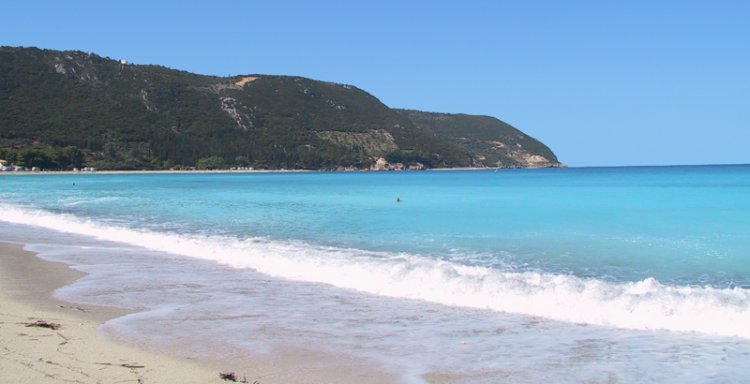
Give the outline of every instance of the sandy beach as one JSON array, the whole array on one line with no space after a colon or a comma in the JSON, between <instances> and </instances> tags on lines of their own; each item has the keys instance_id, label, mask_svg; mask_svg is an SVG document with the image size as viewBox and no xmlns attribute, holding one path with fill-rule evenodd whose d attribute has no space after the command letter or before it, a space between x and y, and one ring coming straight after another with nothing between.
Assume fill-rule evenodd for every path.
<instances>
[{"instance_id":1,"label":"sandy beach","mask_svg":"<svg viewBox=\"0 0 750 384\"><path fill-rule=\"evenodd\" d=\"M5 383L61 383L65 382L88 383L203 383L222 382L217 371L201 364L148 353L104 340L98 335L97 328L103 321L127 313L120 309L103 307L81 306L60 301L51 297L52 290L80 278L83 274L61 264L44 261L14 245L0 244L0 345L0 370L3 374L0 380ZM59 329L53 329L28 325L40 321L59 325Z\"/></svg>"},{"instance_id":2,"label":"sandy beach","mask_svg":"<svg viewBox=\"0 0 750 384\"><path fill-rule=\"evenodd\" d=\"M73 282L85 275L61 263L54 263L37 258L33 253L25 251L19 245L0 243L0 373L0 383L220 383L230 382L220 378L220 373L234 372L238 382L261 383L387 383L397 381L392 376L368 367L367 363L308 351L285 351L278 356L254 359L236 357L213 361L191 357L172 357L146 351L107 340L96 330L104 321L130 313L122 309L69 303L52 298L52 293L56 288ZM29 326L41 321L44 326ZM49 325L60 328L51 329Z\"/></svg>"}]
</instances>

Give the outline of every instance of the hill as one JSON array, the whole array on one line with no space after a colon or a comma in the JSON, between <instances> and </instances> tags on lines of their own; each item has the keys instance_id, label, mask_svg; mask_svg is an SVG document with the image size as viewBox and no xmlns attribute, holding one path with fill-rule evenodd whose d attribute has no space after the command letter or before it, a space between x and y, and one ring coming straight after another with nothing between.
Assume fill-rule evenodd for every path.
<instances>
[{"instance_id":1,"label":"hill","mask_svg":"<svg viewBox=\"0 0 750 384\"><path fill-rule=\"evenodd\" d=\"M494 117L459 114L436 113L411 110L396 110L408 118L418 127L430 131L445 140L458 145L463 149L472 154L476 166L497 167L556 167L561 166L556 156L547 146L510 125Z\"/></svg>"},{"instance_id":2,"label":"hill","mask_svg":"<svg viewBox=\"0 0 750 384\"><path fill-rule=\"evenodd\" d=\"M248 166L271 169L332 169L337 167L366 168L382 157L391 162L420 163L428 167L463 167L483 164L468 146L421 123L412 122L410 115L390 109L373 96L355 86L318 81L294 76L250 75L227 77L205 76L153 65L136 65L79 51L58 51L33 48L0 47L0 158L51 169L91 166L103 169L158 169L181 167L219 168L233 166Z\"/></svg>"}]
</instances>

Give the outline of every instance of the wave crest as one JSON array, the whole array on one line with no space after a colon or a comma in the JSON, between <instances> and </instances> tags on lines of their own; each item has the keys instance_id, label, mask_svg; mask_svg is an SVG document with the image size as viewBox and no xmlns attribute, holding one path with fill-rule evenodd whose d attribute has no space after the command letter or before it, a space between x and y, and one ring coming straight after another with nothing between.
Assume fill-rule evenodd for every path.
<instances>
[{"instance_id":1,"label":"wave crest","mask_svg":"<svg viewBox=\"0 0 750 384\"><path fill-rule=\"evenodd\" d=\"M249 268L272 276L301 281L321 283L382 296L422 300L447 305L523 314L576 323L632 329L655 329L696 332L750 338L750 290L741 288L720 288L664 285L652 278L630 283L613 283L568 275L532 272L511 272L483 267L468 266L415 255L364 251L364 250L317 246L295 241L276 241L263 238L240 239L229 237L155 232L108 225L66 214L60 214L8 205L0 205L2 220L12 223L36 226L52 230L130 244L152 250L214 261L238 268Z\"/></svg>"}]
</instances>

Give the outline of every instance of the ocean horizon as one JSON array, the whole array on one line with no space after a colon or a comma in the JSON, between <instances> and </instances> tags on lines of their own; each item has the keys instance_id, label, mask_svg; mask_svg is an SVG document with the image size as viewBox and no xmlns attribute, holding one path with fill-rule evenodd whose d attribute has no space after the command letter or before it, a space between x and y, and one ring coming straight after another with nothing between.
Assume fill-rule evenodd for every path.
<instances>
[{"instance_id":1,"label":"ocean horizon","mask_svg":"<svg viewBox=\"0 0 750 384\"><path fill-rule=\"evenodd\" d=\"M73 302L135 308L143 310L108 322L101 329L107 337L170 351L215 352L214 343L248 355L271 354L282 348L316 345L327 352L339 352L369 360L400 376L403 383L422 383L427 373L450 373L475 377L500 372L509 382L530 383L553 379L557 382L735 382L750 379L745 366L750 356L750 165L588 167L422 172L351 172L163 174L52 174L0 178L0 240L24 244L45 259L68 263L89 275L55 292L58 297ZM177 324L193 338L187 341L166 325Z\"/></svg>"}]
</instances>

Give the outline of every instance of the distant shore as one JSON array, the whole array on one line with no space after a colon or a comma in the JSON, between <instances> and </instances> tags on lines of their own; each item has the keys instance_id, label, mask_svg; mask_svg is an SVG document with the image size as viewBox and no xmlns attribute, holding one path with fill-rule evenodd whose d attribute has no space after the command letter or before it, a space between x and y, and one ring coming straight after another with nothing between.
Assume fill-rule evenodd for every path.
<instances>
[{"instance_id":1,"label":"distant shore","mask_svg":"<svg viewBox=\"0 0 750 384\"><path fill-rule=\"evenodd\" d=\"M365 170L348 170L344 171L322 170L305 170L301 169L293 170L289 169L275 170L261 170L257 169L249 170L233 170L229 169L213 170L108 170L86 171L10 171L0 172L0 176L25 175L91 175L100 174L104 175L121 174L256 174L279 173L319 173L327 172L336 173L349 173L353 172L372 173L429 172L464 171L480 171L512 169L540 169L549 167L533 168L499 168L458 167L454 168L432 168L421 170L385 170L381 171Z\"/></svg>"},{"instance_id":2,"label":"distant shore","mask_svg":"<svg viewBox=\"0 0 750 384\"><path fill-rule=\"evenodd\" d=\"M120 170L74 171L14 171L0 172L0 176L5 175L91 175L102 174L106 175L111 174L202 174L251 173L309 173L318 171L304 170L231 170L227 169L225 170Z\"/></svg>"}]
</instances>

